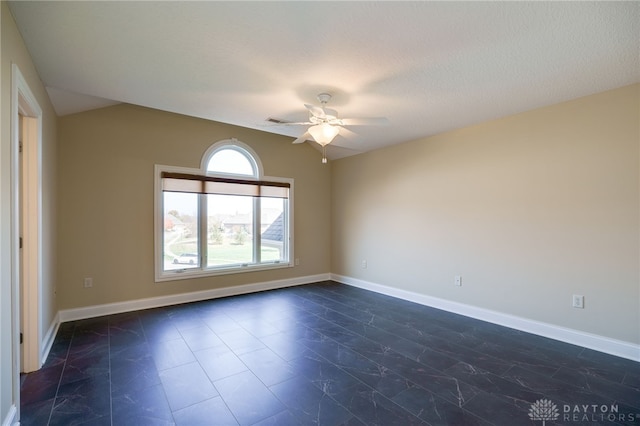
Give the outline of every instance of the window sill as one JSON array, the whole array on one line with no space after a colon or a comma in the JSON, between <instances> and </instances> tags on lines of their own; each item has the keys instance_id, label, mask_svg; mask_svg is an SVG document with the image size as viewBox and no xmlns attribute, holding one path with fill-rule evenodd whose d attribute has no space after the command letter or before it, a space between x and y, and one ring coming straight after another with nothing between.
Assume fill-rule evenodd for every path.
<instances>
[{"instance_id":1,"label":"window sill","mask_svg":"<svg viewBox=\"0 0 640 426\"><path fill-rule=\"evenodd\" d=\"M291 263L280 262L282 263L276 263L242 266L236 266L222 269L209 269L205 270L197 269L192 270L186 269L180 270L181 272L176 271L168 272L156 272L155 282L160 282L175 281L187 279L192 279L223 275L262 271L277 269L289 268L295 266Z\"/></svg>"}]
</instances>

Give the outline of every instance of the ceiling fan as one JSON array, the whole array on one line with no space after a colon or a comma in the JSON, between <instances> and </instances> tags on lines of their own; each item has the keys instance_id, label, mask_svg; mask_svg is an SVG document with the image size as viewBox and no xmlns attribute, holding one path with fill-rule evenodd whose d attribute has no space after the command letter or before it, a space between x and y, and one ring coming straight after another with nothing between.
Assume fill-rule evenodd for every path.
<instances>
[{"instance_id":1,"label":"ceiling fan","mask_svg":"<svg viewBox=\"0 0 640 426\"><path fill-rule=\"evenodd\" d=\"M388 124L388 119L383 117L367 118L339 118L337 111L326 107L327 103L331 100L332 96L328 93L321 93L316 97L321 104L320 107L312 105L304 104L309 113L309 120L305 122L288 122L271 118L268 120L281 125L293 125L310 126L302 135L293 141L293 144L303 143L310 138L322 146L323 152L322 162L326 164L326 146L331 143L338 134L343 135L353 133L344 126L383 125Z\"/></svg>"}]
</instances>

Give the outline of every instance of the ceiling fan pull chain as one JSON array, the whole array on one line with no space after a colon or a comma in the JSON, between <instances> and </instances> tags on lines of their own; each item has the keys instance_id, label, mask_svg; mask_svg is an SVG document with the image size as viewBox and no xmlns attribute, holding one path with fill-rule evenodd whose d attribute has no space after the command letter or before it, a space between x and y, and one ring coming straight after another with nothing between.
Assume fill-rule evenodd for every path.
<instances>
[{"instance_id":1,"label":"ceiling fan pull chain","mask_svg":"<svg viewBox=\"0 0 640 426\"><path fill-rule=\"evenodd\" d=\"M325 164L327 163L326 152L326 145L323 145L322 148L322 155L323 153L322 163Z\"/></svg>"}]
</instances>

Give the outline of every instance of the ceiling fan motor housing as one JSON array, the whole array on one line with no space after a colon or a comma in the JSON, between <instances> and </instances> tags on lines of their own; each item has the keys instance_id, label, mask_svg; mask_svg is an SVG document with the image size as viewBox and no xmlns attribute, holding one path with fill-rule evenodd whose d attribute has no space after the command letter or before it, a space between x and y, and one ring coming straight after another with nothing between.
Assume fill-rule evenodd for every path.
<instances>
[{"instance_id":1,"label":"ceiling fan motor housing","mask_svg":"<svg viewBox=\"0 0 640 426\"><path fill-rule=\"evenodd\" d=\"M329 102L331 100L332 96L331 94L327 93L321 93L317 95L318 102L319 101L323 104L325 104Z\"/></svg>"}]
</instances>

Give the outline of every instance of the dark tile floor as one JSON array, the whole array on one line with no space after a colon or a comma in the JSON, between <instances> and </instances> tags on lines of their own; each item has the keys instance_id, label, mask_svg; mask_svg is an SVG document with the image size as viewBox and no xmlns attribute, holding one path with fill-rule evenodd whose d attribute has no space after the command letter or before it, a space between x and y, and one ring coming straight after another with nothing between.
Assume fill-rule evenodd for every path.
<instances>
[{"instance_id":1,"label":"dark tile floor","mask_svg":"<svg viewBox=\"0 0 640 426\"><path fill-rule=\"evenodd\" d=\"M505 425L580 424L640 424L640 363L634 362L336 283L328 282L305 286L84 320L62 324L44 368L23 378L21 398L21 425L293 425ZM539 411L531 420L532 404L554 404L559 413Z\"/></svg>"}]
</instances>

